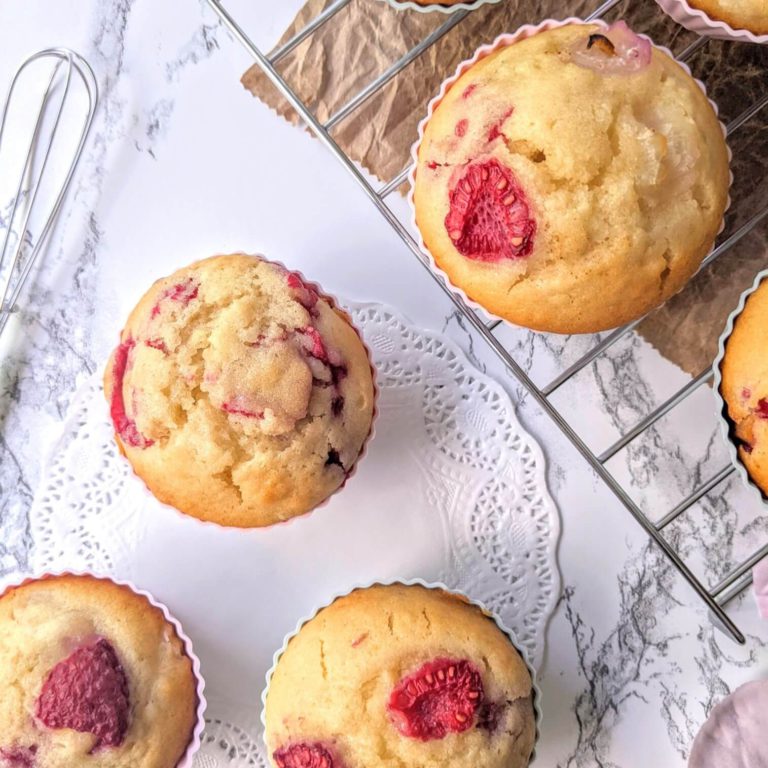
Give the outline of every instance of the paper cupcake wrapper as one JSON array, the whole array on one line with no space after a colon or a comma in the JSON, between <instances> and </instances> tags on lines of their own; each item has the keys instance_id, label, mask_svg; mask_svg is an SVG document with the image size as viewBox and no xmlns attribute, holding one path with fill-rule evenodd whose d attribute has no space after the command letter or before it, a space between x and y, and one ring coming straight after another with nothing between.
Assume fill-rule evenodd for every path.
<instances>
[{"instance_id":1,"label":"paper cupcake wrapper","mask_svg":"<svg viewBox=\"0 0 768 768\"><path fill-rule=\"evenodd\" d=\"M301 514L273 524L269 526L256 527L228 526L209 520L201 520L159 500L147 486L143 479L135 472L131 463L120 449L121 459L127 463L132 476L140 483L148 498L154 503L187 520L193 520L202 525L225 530L255 531L266 530L275 526L286 526L308 516L329 503L331 499L343 489L356 472L359 464L368 452L370 444L375 436L375 424L379 414L378 405L380 390L377 383L377 372L371 351L361 332L352 321L351 317L336 297L324 291L318 283L307 279L300 270L291 270L282 263L259 254L247 254L253 257L279 267L291 273L298 275L303 284L316 292L320 298L328 301L334 310L341 312L357 335L366 353L371 371L373 387L373 408L370 428L353 465L348 471L341 485L314 507Z\"/></svg>"},{"instance_id":2,"label":"paper cupcake wrapper","mask_svg":"<svg viewBox=\"0 0 768 768\"><path fill-rule=\"evenodd\" d=\"M400 11L405 10L411 10L422 13L438 12L448 14L462 10L474 10L483 5L500 3L502 0L475 0L471 2L464 2L453 5L447 5L437 2L433 2L428 5L420 5L409 0L383 0L389 5L396 10Z\"/></svg>"},{"instance_id":3,"label":"paper cupcake wrapper","mask_svg":"<svg viewBox=\"0 0 768 768\"><path fill-rule=\"evenodd\" d=\"M196 694L197 698L196 719L186 751L175 768L192 768L195 755L200 750L202 734L205 726L204 714L206 709L206 701L204 693L205 683L200 671L200 662L194 651L192 641L185 633L180 623L170 612L167 606L158 600L149 592L141 589L131 582L112 578L108 576L85 571L64 570L62 571L46 571L39 574L25 576L10 582L4 582L0 592L0 599L9 592L33 582L64 576L81 576L109 582L128 589L135 594L146 599L154 607L161 611L165 620L171 624L183 645L185 654L191 660L193 673L196 683Z\"/></svg>"},{"instance_id":4,"label":"paper cupcake wrapper","mask_svg":"<svg viewBox=\"0 0 768 768\"><path fill-rule=\"evenodd\" d=\"M412 164L408 175L409 189L407 197L411 214L411 224L421 251L427 258L432 270L443 279L446 285L470 307L502 322L509 322L490 311L468 295L464 289L454 283L450 277L436 262L424 241L417 223L414 199L418 152L427 125L445 95L463 74L478 62L499 49L531 37L541 32L575 24L586 25L596 25L605 29L611 25L601 19L590 22L574 17L561 20L547 19L536 25L524 25L514 32L501 34L491 43L481 46L470 59L465 60L459 64L454 74L443 82L437 94L429 103L426 116L420 121L418 128L418 137L411 149ZM693 77L690 68L684 63L676 59L670 50L653 42L647 35L638 34L655 48L673 59L695 82L706 97L707 93L704 83ZM731 204L731 199L729 194L717 236L723 231L725 224L725 215ZM707 97L716 115L720 116L717 104ZM723 136L727 137L726 126L718 119ZM729 167L732 159L731 148L727 146ZM733 181L733 174L729 170L729 192Z\"/></svg>"},{"instance_id":5,"label":"paper cupcake wrapper","mask_svg":"<svg viewBox=\"0 0 768 768\"><path fill-rule=\"evenodd\" d=\"M753 283L748 289L743 292L736 307L729 316L724 330L720 337L718 344L718 353L713 364L714 383L713 391L717 405L722 432L727 443L729 455L732 463L745 486L758 496L763 503L768 503L768 497L762 490L751 478L738 453L738 444L735 437L735 426L728 413L728 407L721 392L722 376L721 366L725 355L725 349L737 319L743 310L750 295L756 291L764 279L768 278L768 268L757 274Z\"/></svg>"},{"instance_id":6,"label":"paper cupcake wrapper","mask_svg":"<svg viewBox=\"0 0 768 768\"><path fill-rule=\"evenodd\" d=\"M700 9L694 8L685 0L655 0L663 11L679 24L687 29L700 35L722 40L729 40L759 44L768 44L768 34L758 35L746 29L736 29L724 21L713 19Z\"/></svg>"},{"instance_id":7,"label":"paper cupcake wrapper","mask_svg":"<svg viewBox=\"0 0 768 768\"><path fill-rule=\"evenodd\" d=\"M437 589L464 599L471 605L477 608L505 634L524 662L531 676L532 688L532 695L536 729L534 747L529 764L533 764L535 757L535 747L540 737L542 716L541 701L542 695L536 679L536 673L525 650L518 642L514 632L480 602L473 599L459 590L451 588L440 582L428 582L419 578L403 580L397 579L382 581L378 580L355 585L346 591L337 593L325 604L317 607L310 614L299 621L295 629L286 635L281 646L274 654L272 664L266 675L265 686L261 698L261 720L267 753L269 748L266 742L266 703L271 681L279 660L292 640L308 622L312 620L323 610L339 599L347 596L358 589L367 589L374 586L404 585L409 586L417 585L429 589Z\"/></svg>"}]
</instances>

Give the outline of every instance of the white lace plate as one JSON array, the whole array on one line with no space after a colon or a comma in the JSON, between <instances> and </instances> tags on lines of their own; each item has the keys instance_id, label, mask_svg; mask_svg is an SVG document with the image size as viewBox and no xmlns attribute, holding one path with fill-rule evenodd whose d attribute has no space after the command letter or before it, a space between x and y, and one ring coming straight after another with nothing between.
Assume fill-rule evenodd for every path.
<instances>
[{"instance_id":1,"label":"white lace plate","mask_svg":"<svg viewBox=\"0 0 768 768\"><path fill-rule=\"evenodd\" d=\"M266 766L259 721L260 695L274 653L298 619L357 582L415 578L443 582L488 605L515 633L536 668L542 660L545 626L558 598L560 582L555 557L560 525L558 513L546 487L544 458L539 447L518 423L509 396L499 384L474 369L459 348L437 334L417 329L394 310L378 305L346 304L374 356L381 390L376 435L350 484L326 506L288 525L242 532L203 525L156 503L117 452L98 373L75 396L59 441L54 445L30 514L34 542L33 567L39 571L67 568L92 570L134 581L169 605L195 643L206 682L207 724L195 768Z\"/></svg>"}]
</instances>

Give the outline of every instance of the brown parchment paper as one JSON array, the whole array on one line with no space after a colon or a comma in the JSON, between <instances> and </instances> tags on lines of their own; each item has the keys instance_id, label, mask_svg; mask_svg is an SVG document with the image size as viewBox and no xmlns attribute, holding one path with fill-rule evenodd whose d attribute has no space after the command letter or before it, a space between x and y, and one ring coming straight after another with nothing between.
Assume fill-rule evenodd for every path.
<instances>
[{"instance_id":1,"label":"brown parchment paper","mask_svg":"<svg viewBox=\"0 0 768 768\"><path fill-rule=\"evenodd\" d=\"M484 6L472 12L354 112L336 124L332 134L345 152L384 182L396 176L410 161L410 149L429 100L462 60L469 58L477 47L526 23L536 23L546 18L584 17L596 9L599 0L503 0L500 4ZM453 16L395 10L382 0L352 0L349 5L278 63L281 74L322 123L328 120L375 78ZM765 220L735 247L690 282L688 288L650 316L638 328L641 335L667 357L694 376L710 365L716 353L718 337L741 292L752 283L755 273L768 265ZM768 91L768 47L711 41L688 60L696 76L704 80L726 123ZM732 232L768 204L768 185L765 180L768 163L768 107L728 139L735 153L733 168L736 179L726 233ZM622 18L678 54L697 38L674 23L650 0L624 0L607 18ZM296 125L299 118L256 65L241 78L245 87L280 115ZM331 0L308 0L281 39L283 43L330 4Z\"/></svg>"}]
</instances>

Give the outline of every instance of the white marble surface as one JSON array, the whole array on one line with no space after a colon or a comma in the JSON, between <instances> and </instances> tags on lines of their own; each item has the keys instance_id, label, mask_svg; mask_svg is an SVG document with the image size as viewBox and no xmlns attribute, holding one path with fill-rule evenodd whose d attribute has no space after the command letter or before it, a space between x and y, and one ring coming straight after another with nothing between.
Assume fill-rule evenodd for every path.
<instances>
[{"instance_id":1,"label":"white marble surface","mask_svg":"<svg viewBox=\"0 0 768 768\"><path fill-rule=\"evenodd\" d=\"M559 554L565 591L548 631L548 650L542 673L544 724L538 755L542 766L684 766L694 734L713 705L739 683L765 674L768 667L768 625L759 622L750 595L736 602L730 611L750 637L742 648L715 631L695 597L564 438L452 312L449 303L335 161L303 132L285 125L241 88L238 78L251 61L203 3L193 0L29 0L0 4L0 84L3 88L24 55L55 44L74 47L91 61L103 92L94 129L65 211L19 312L0 347L0 574L25 569L30 555L27 512L38 482L42 460L76 386L104 363L125 315L149 281L194 258L229 249L263 252L305 272L338 296L392 303L425 327L443 330L513 394L522 421L541 442L549 461L549 479L563 516L563 533ZM726 462L710 392L705 387L656 429L609 463L652 517L662 514ZM603 448L685 381L685 376L637 338L631 336L555 396L558 405ZM734 482L713 492L669 529L672 540L709 579L717 582L754 544L766 540L766 523L753 499ZM505 328L500 333L542 383L591 340L547 338ZM297 0L238 1L260 45L270 46L300 4Z\"/></svg>"}]
</instances>

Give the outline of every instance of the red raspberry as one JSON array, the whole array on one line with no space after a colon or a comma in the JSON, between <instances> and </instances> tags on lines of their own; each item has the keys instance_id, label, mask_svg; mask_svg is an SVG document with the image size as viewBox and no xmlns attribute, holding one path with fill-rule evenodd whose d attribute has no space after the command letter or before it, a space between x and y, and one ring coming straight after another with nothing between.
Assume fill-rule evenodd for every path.
<instances>
[{"instance_id":1,"label":"red raspberry","mask_svg":"<svg viewBox=\"0 0 768 768\"><path fill-rule=\"evenodd\" d=\"M115 431L126 445L143 449L153 445L154 441L146 438L139 432L135 421L128 416L125 406L123 390L123 383L129 360L130 354L135 345L135 340L129 339L119 345L115 352L113 370L113 381L110 408L110 412Z\"/></svg>"},{"instance_id":2,"label":"red raspberry","mask_svg":"<svg viewBox=\"0 0 768 768\"><path fill-rule=\"evenodd\" d=\"M156 349L162 352L166 355L170 352L169 351L165 343L162 339L156 338L154 339L148 339L144 341L145 346Z\"/></svg>"},{"instance_id":3,"label":"red raspberry","mask_svg":"<svg viewBox=\"0 0 768 768\"><path fill-rule=\"evenodd\" d=\"M224 403L221 407L223 411L229 414L238 415L248 418L264 419L265 417L264 411L254 411L242 404L243 398L235 397L232 401Z\"/></svg>"},{"instance_id":4,"label":"red raspberry","mask_svg":"<svg viewBox=\"0 0 768 768\"><path fill-rule=\"evenodd\" d=\"M287 283L292 292L295 299L314 316L317 312L313 312L319 298L317 292L305 284L297 273L290 272L287 276Z\"/></svg>"},{"instance_id":5,"label":"red raspberry","mask_svg":"<svg viewBox=\"0 0 768 768\"><path fill-rule=\"evenodd\" d=\"M151 317L154 318L160 314L161 308L161 303L167 299L180 303L185 306L198 296L199 286L191 277L184 282L175 284L166 290L157 301L151 312Z\"/></svg>"},{"instance_id":6,"label":"red raspberry","mask_svg":"<svg viewBox=\"0 0 768 768\"><path fill-rule=\"evenodd\" d=\"M321 743L296 743L280 749L273 753L273 757L279 768L343 768L340 764L336 763L331 754Z\"/></svg>"},{"instance_id":7,"label":"red raspberry","mask_svg":"<svg viewBox=\"0 0 768 768\"><path fill-rule=\"evenodd\" d=\"M455 127L455 133L458 138L464 137L468 128L468 120L465 118L458 121Z\"/></svg>"},{"instance_id":8,"label":"red raspberry","mask_svg":"<svg viewBox=\"0 0 768 768\"><path fill-rule=\"evenodd\" d=\"M448 733L460 733L472 727L479 707L483 703L484 691L480 673L469 661L439 658L425 664L415 672L401 679L390 695L387 708L394 725L404 736L425 741L443 738Z\"/></svg>"},{"instance_id":9,"label":"red raspberry","mask_svg":"<svg viewBox=\"0 0 768 768\"><path fill-rule=\"evenodd\" d=\"M499 120L490 125L488 135L488 141L489 143L495 140L495 139L504 135L501 130L501 127L506 120L511 116L514 111L514 107L510 107L501 117Z\"/></svg>"},{"instance_id":10,"label":"red raspberry","mask_svg":"<svg viewBox=\"0 0 768 768\"><path fill-rule=\"evenodd\" d=\"M768 419L768 398L760 398L758 402L755 412L758 417L764 419Z\"/></svg>"},{"instance_id":11,"label":"red raspberry","mask_svg":"<svg viewBox=\"0 0 768 768\"><path fill-rule=\"evenodd\" d=\"M526 257L532 251L536 227L536 223L530 214L526 197L511 170L503 166L496 159L470 165L450 193L450 209L445 221L445 226L454 245L461 253L469 258L489 262Z\"/></svg>"},{"instance_id":12,"label":"red raspberry","mask_svg":"<svg viewBox=\"0 0 768 768\"><path fill-rule=\"evenodd\" d=\"M117 747L123 742L129 723L130 702L127 678L113 647L106 639L100 638L91 644L82 646L52 668L45 680L36 707L36 716L47 727L53 729L65 728L94 735L96 739L94 750L103 747Z\"/></svg>"},{"instance_id":13,"label":"red raspberry","mask_svg":"<svg viewBox=\"0 0 768 768\"><path fill-rule=\"evenodd\" d=\"M302 344L309 355L325 363L329 363L328 354L321 336L318 330L313 326L307 326L303 328L296 329L296 332L301 335Z\"/></svg>"},{"instance_id":14,"label":"red raspberry","mask_svg":"<svg viewBox=\"0 0 768 768\"><path fill-rule=\"evenodd\" d=\"M37 747L33 745L29 747L0 748L0 762L10 768L34 768L35 764L35 756L37 752Z\"/></svg>"}]
</instances>

